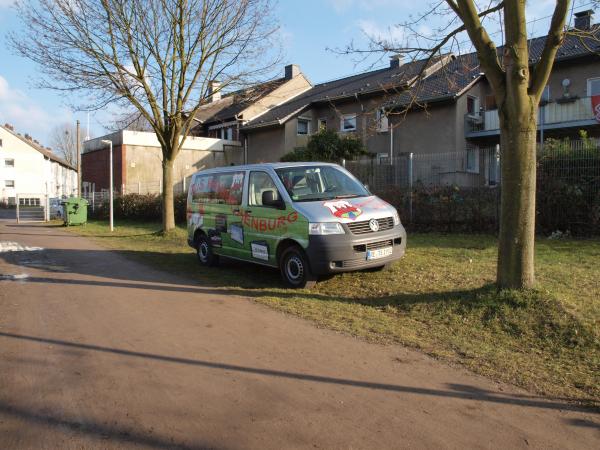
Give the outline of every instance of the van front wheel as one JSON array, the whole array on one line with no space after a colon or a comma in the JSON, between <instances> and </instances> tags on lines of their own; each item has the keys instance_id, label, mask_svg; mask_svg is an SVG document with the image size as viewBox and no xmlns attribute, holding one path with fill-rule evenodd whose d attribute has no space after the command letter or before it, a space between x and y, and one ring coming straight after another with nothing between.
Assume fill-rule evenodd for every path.
<instances>
[{"instance_id":1,"label":"van front wheel","mask_svg":"<svg viewBox=\"0 0 600 450\"><path fill-rule=\"evenodd\" d=\"M312 288L316 283L316 278L311 271L306 257L303 251L298 246L294 246L286 249L281 256L279 264L283 280L292 288Z\"/></svg>"},{"instance_id":2,"label":"van front wheel","mask_svg":"<svg viewBox=\"0 0 600 450\"><path fill-rule=\"evenodd\" d=\"M219 257L213 253L213 249L208 237L202 234L198 239L196 247L198 260L202 265L207 266L216 266L219 261Z\"/></svg>"}]
</instances>

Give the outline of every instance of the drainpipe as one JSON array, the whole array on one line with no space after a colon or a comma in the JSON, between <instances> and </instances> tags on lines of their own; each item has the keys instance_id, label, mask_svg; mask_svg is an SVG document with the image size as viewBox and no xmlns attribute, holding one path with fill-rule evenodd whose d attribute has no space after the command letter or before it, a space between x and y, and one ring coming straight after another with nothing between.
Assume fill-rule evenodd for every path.
<instances>
[{"instance_id":1,"label":"drainpipe","mask_svg":"<svg viewBox=\"0 0 600 450\"><path fill-rule=\"evenodd\" d=\"M389 154L390 164L393 165L393 158L394 154L393 149L393 125L390 120L389 122L390 140L390 147Z\"/></svg>"}]
</instances>

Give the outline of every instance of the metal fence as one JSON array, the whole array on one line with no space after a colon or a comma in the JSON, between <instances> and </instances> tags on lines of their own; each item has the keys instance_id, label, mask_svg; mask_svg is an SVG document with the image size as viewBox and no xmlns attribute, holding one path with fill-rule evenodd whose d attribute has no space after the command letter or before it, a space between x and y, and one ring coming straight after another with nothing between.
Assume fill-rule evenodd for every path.
<instances>
[{"instance_id":1,"label":"metal fence","mask_svg":"<svg viewBox=\"0 0 600 450\"><path fill-rule=\"evenodd\" d=\"M410 188L416 184L440 186L455 185L465 187L496 186L500 179L500 156L498 147L482 149L471 149L459 152L427 153L407 153L401 154L391 159L387 158L379 159L367 158L356 161L344 161L343 165L372 190L376 192L383 190L390 186Z\"/></svg>"},{"instance_id":2,"label":"metal fence","mask_svg":"<svg viewBox=\"0 0 600 450\"><path fill-rule=\"evenodd\" d=\"M500 146L486 148L474 148L463 151L425 154L401 154L392 159L368 159L344 162L345 167L370 188L372 192L384 197L402 211L405 221L420 227L435 229L446 229L459 228L483 231L497 229L499 221L501 151ZM573 141L548 139L537 151L537 197L538 231L568 230L581 234L600 233L600 141L596 139L586 139Z\"/></svg>"},{"instance_id":3,"label":"metal fence","mask_svg":"<svg viewBox=\"0 0 600 450\"><path fill-rule=\"evenodd\" d=\"M410 153L398 155L391 160L370 158L354 161L343 161L344 166L375 193L386 199L401 211L404 222L419 228L451 230L456 229L479 231L491 231L497 229L499 221L500 195L501 150L499 146L485 148L474 148L459 152L448 152L424 154ZM543 232L559 230L583 234L600 234L600 139L587 139L572 141L548 140L537 150L537 216L538 230ZM125 194L159 194L163 191L161 181L156 182L127 184L115 190L115 197ZM92 190L85 194L93 211L108 198L108 190L96 192ZM186 193L190 177L174 185L175 194Z\"/></svg>"}]
</instances>

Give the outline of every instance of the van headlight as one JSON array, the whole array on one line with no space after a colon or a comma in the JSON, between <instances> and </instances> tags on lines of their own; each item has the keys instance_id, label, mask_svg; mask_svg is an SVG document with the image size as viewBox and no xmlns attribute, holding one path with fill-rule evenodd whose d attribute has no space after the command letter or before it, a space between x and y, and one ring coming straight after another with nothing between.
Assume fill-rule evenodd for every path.
<instances>
[{"instance_id":1,"label":"van headlight","mask_svg":"<svg viewBox=\"0 0 600 450\"><path fill-rule=\"evenodd\" d=\"M309 223L309 235L323 235L340 234L344 234L345 232L343 228L340 223L334 222L322 222L318 223Z\"/></svg>"},{"instance_id":2,"label":"van headlight","mask_svg":"<svg viewBox=\"0 0 600 450\"><path fill-rule=\"evenodd\" d=\"M400 224L400 220L399 215L397 211L394 211L393 216L393 222L394 226L396 226Z\"/></svg>"}]
</instances>

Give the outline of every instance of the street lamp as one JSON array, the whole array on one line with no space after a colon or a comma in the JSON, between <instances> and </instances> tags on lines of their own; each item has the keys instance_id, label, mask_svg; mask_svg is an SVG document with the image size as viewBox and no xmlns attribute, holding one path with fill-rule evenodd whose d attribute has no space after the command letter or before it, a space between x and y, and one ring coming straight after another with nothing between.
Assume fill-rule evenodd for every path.
<instances>
[{"instance_id":1,"label":"street lamp","mask_svg":"<svg viewBox=\"0 0 600 450\"><path fill-rule=\"evenodd\" d=\"M114 229L113 216L113 146L112 141L108 140L101 140L101 143L109 145L110 152L109 153L109 180L110 184L109 189L109 213L110 229L111 233Z\"/></svg>"}]
</instances>

